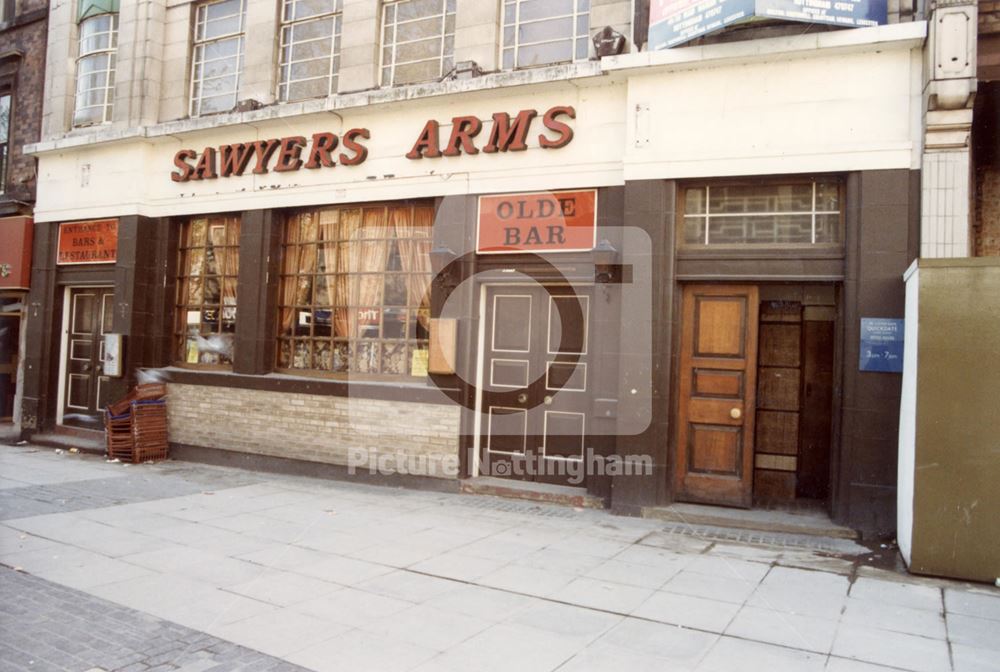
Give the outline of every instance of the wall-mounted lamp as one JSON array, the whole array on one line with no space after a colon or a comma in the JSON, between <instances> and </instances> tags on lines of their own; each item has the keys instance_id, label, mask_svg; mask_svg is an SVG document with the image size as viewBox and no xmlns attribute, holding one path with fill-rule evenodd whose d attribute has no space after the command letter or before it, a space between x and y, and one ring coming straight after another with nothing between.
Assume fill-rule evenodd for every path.
<instances>
[{"instance_id":1,"label":"wall-mounted lamp","mask_svg":"<svg viewBox=\"0 0 1000 672\"><path fill-rule=\"evenodd\" d=\"M602 239L591 251L591 255L595 268L595 283L606 284L615 281L616 271L620 268L617 264L619 254L617 249L606 239Z\"/></svg>"}]
</instances>

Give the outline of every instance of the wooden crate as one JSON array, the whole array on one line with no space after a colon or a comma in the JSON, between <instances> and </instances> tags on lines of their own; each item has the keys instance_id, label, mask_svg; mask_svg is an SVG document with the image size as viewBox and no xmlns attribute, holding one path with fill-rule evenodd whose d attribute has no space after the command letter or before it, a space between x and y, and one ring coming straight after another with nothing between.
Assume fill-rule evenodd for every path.
<instances>
[{"instance_id":1,"label":"wooden crate","mask_svg":"<svg viewBox=\"0 0 1000 672\"><path fill-rule=\"evenodd\" d=\"M132 400L124 413L115 414L111 412L111 406L105 413L105 424L107 440L107 459L117 459L124 462L139 463L166 459L168 455L168 447L166 401L162 399L149 399L147 400Z\"/></svg>"}]
</instances>

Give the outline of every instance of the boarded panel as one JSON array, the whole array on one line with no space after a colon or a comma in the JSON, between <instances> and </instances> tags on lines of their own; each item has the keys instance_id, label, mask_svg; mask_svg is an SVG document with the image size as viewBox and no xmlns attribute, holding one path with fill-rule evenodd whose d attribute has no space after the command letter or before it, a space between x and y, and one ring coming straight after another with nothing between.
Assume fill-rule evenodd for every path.
<instances>
[{"instance_id":1,"label":"boarded panel","mask_svg":"<svg viewBox=\"0 0 1000 672\"><path fill-rule=\"evenodd\" d=\"M711 426L691 423L690 427L688 452L689 462L688 472L738 475L740 470L742 434L742 429L737 427Z\"/></svg>"},{"instance_id":2,"label":"boarded panel","mask_svg":"<svg viewBox=\"0 0 1000 672\"><path fill-rule=\"evenodd\" d=\"M759 347L758 366L791 367L800 367L801 328L800 324L767 323L761 325Z\"/></svg>"},{"instance_id":3,"label":"boarded panel","mask_svg":"<svg viewBox=\"0 0 1000 672\"><path fill-rule=\"evenodd\" d=\"M828 493L832 420L835 333L833 322L810 322L805 323L803 365L804 397L802 401L801 440L797 494L801 497L824 499Z\"/></svg>"},{"instance_id":4,"label":"boarded panel","mask_svg":"<svg viewBox=\"0 0 1000 672\"><path fill-rule=\"evenodd\" d=\"M774 455L757 453L755 456L755 468L760 469L795 472L797 464L797 457L788 455Z\"/></svg>"},{"instance_id":5,"label":"boarded panel","mask_svg":"<svg viewBox=\"0 0 1000 672\"><path fill-rule=\"evenodd\" d=\"M695 357L743 357L746 302L742 297L703 297L697 297L697 313L695 326Z\"/></svg>"},{"instance_id":6,"label":"boarded panel","mask_svg":"<svg viewBox=\"0 0 1000 672\"><path fill-rule=\"evenodd\" d=\"M777 300L775 301L766 301L761 304L760 313L760 320L762 323L767 322L778 322L793 323L801 321L802 305L797 301L785 301Z\"/></svg>"},{"instance_id":7,"label":"boarded panel","mask_svg":"<svg viewBox=\"0 0 1000 672\"><path fill-rule=\"evenodd\" d=\"M799 411L800 379L800 369L776 368L761 368L758 373L758 408L772 410Z\"/></svg>"},{"instance_id":8,"label":"boarded panel","mask_svg":"<svg viewBox=\"0 0 1000 672\"><path fill-rule=\"evenodd\" d=\"M754 497L756 501L790 501L795 499L795 474L790 472L756 470L754 476Z\"/></svg>"},{"instance_id":9,"label":"boarded panel","mask_svg":"<svg viewBox=\"0 0 1000 672\"><path fill-rule=\"evenodd\" d=\"M743 393L743 371L700 369L695 369L693 373L694 379L693 383L694 393L697 396L729 398L740 399Z\"/></svg>"},{"instance_id":10,"label":"boarded panel","mask_svg":"<svg viewBox=\"0 0 1000 672\"><path fill-rule=\"evenodd\" d=\"M792 412L768 411L758 411L757 417L755 450L759 452L793 455L798 454L799 436L799 414Z\"/></svg>"}]
</instances>

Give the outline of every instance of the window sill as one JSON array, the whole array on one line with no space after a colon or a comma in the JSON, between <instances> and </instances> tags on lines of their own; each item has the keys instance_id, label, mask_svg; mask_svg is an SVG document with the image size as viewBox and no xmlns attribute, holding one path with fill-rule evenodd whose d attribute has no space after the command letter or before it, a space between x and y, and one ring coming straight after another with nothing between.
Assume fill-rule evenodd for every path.
<instances>
[{"instance_id":1,"label":"window sill","mask_svg":"<svg viewBox=\"0 0 1000 672\"><path fill-rule=\"evenodd\" d=\"M29 154L41 154L79 147L112 142L174 136L195 131L230 126L237 126L304 115L364 109L370 106L480 91L489 91L533 84L599 77L603 74L600 61L581 61L566 64L492 73L473 78L429 82L341 94L295 102L273 103L252 111L222 113L163 122L121 130L92 127L26 144L24 151Z\"/></svg>"},{"instance_id":2,"label":"window sill","mask_svg":"<svg viewBox=\"0 0 1000 672\"><path fill-rule=\"evenodd\" d=\"M261 391L348 397L364 399L441 404L450 404L454 403L444 392L429 381L396 381L350 380L275 372L261 375L240 374L218 369L198 369L173 366L156 370L164 376L164 382L171 383L257 390ZM449 388L448 392L454 392L458 388Z\"/></svg>"}]
</instances>

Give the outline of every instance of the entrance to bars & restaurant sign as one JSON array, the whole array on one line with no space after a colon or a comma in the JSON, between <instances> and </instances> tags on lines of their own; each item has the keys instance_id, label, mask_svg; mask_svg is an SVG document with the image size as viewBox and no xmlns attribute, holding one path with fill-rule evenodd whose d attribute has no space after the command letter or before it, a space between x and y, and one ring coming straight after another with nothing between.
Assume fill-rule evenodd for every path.
<instances>
[{"instance_id":1,"label":"entrance to bars & restaurant sign","mask_svg":"<svg viewBox=\"0 0 1000 672\"><path fill-rule=\"evenodd\" d=\"M98 264L115 263L117 259L118 235L118 219L103 219L99 220L63 223L59 225L59 236L57 250L57 265Z\"/></svg>"}]
</instances>

